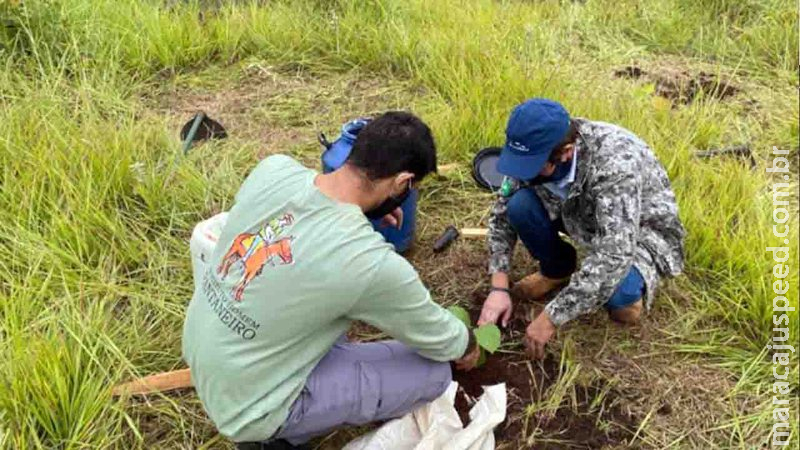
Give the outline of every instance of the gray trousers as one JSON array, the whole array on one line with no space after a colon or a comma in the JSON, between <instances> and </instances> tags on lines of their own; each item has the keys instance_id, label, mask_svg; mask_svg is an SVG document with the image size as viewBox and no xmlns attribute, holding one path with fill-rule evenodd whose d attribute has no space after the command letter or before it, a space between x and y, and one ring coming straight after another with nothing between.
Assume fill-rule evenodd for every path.
<instances>
[{"instance_id":1,"label":"gray trousers","mask_svg":"<svg viewBox=\"0 0 800 450\"><path fill-rule=\"evenodd\" d=\"M370 343L349 343L341 338L323 358L311 373L300 395L291 407L289 416L274 438L287 440L294 445L302 444L314 437L325 434L336 428L348 425L358 425L399 417L442 395L451 382L452 376L449 363L432 361L420 356L413 350L397 341L385 341Z\"/></svg>"}]
</instances>

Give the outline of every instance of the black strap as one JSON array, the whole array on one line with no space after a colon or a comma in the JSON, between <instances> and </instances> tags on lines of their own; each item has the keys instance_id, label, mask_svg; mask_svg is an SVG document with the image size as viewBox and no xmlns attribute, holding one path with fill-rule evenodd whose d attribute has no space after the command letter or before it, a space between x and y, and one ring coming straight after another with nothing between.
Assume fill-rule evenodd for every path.
<instances>
[{"instance_id":1,"label":"black strap","mask_svg":"<svg viewBox=\"0 0 800 450\"><path fill-rule=\"evenodd\" d=\"M326 150L330 149L331 145L332 145L327 139L327 138L323 132L319 132L317 137L319 142Z\"/></svg>"},{"instance_id":2,"label":"black strap","mask_svg":"<svg viewBox=\"0 0 800 450\"><path fill-rule=\"evenodd\" d=\"M510 295L511 293L510 289L492 286L490 289L490 292L497 291L505 292Z\"/></svg>"}]
</instances>

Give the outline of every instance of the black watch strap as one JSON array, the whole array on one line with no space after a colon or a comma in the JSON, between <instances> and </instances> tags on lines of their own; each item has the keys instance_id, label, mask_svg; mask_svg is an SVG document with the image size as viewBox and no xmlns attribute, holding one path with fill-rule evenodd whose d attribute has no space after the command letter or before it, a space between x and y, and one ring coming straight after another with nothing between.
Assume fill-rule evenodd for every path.
<instances>
[{"instance_id":1,"label":"black watch strap","mask_svg":"<svg viewBox=\"0 0 800 450\"><path fill-rule=\"evenodd\" d=\"M511 289L492 286L490 289L490 292L497 291L505 292L506 293L511 294L510 290Z\"/></svg>"}]
</instances>

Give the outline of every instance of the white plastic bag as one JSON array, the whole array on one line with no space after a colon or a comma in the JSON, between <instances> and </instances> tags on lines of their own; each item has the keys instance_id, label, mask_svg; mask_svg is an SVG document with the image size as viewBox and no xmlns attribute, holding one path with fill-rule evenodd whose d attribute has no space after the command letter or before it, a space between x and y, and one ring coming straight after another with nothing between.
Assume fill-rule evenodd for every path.
<instances>
[{"instance_id":1,"label":"white plastic bag","mask_svg":"<svg viewBox=\"0 0 800 450\"><path fill-rule=\"evenodd\" d=\"M386 423L382 427L347 444L343 450L493 450L495 446L493 428L505 419L506 411L506 395L505 384L484 387L484 393L470 411L470 423L465 429L454 406L455 397L459 385L453 381L444 394L432 402L402 417Z\"/></svg>"},{"instance_id":2,"label":"white plastic bag","mask_svg":"<svg viewBox=\"0 0 800 450\"><path fill-rule=\"evenodd\" d=\"M215 248L221 232L227 221L228 212L222 212L197 224L194 228L190 242L190 251L192 259L193 274L195 280L199 280L205 268L206 263L209 259Z\"/></svg>"}]
</instances>

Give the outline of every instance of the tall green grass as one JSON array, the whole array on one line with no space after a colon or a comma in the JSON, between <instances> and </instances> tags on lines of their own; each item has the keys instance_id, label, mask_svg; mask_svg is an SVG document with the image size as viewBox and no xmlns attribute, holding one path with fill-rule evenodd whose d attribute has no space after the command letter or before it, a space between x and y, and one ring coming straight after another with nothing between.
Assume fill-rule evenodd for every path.
<instances>
[{"instance_id":1,"label":"tall green grass","mask_svg":"<svg viewBox=\"0 0 800 450\"><path fill-rule=\"evenodd\" d=\"M708 353L732 369L750 361L762 361L746 376L741 389L760 390L771 374L761 351L771 334L770 259L763 249L772 244L768 178L734 160L703 161L693 157L693 150L749 141L761 162L773 145L797 149L799 108L788 80L795 80L798 54L794 4L786 1L755 2L666 0L610 2L408 1L181 2L64 0L4 3L0 9L6 20L0 39L0 219L0 424L8 448L94 448L142 446L125 407L109 398L106 389L124 375L165 369L177 364L183 309L192 289L186 240L194 222L225 205L245 170L233 149L175 163L177 143L167 135L163 121L147 114L140 98L179 72L256 57L284 68L318 74L351 71L407 79L423 88L426 118L435 131L444 159L466 162L477 147L500 142L508 110L531 95L560 99L573 114L625 125L651 143L670 173L687 230L687 290L700 339L686 343L683 350ZM634 62L658 64L662 59L688 61L745 82L762 107L754 114L739 100L722 103L708 98L674 109L652 98L652 86L614 78L613 69ZM798 304L797 271L789 277L791 302ZM793 256L798 255L798 234L795 226L790 236ZM791 317L793 337L799 334L797 313Z\"/></svg>"}]
</instances>

